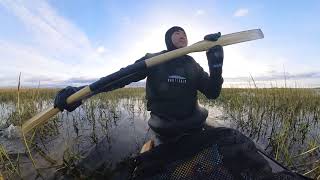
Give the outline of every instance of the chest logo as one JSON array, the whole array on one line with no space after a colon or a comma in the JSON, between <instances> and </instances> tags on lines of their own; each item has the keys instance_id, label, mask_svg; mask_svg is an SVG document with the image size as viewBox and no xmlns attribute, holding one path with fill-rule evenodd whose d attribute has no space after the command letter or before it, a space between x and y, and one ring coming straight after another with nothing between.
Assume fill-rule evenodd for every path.
<instances>
[{"instance_id":1,"label":"chest logo","mask_svg":"<svg viewBox=\"0 0 320 180\"><path fill-rule=\"evenodd\" d=\"M168 76L168 83L177 83L186 84L187 80L186 78L178 75L170 75L172 76Z\"/></svg>"}]
</instances>

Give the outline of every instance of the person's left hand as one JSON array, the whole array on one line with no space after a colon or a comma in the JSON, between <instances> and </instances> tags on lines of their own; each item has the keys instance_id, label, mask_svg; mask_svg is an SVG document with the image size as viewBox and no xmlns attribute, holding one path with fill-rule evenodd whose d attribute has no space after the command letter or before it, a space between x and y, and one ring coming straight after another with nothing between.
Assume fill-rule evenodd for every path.
<instances>
[{"instance_id":1,"label":"person's left hand","mask_svg":"<svg viewBox=\"0 0 320 180\"><path fill-rule=\"evenodd\" d=\"M221 69L223 65L224 54L223 47L221 45L217 45L215 46L210 48L206 53L208 61L209 66L211 70L216 69Z\"/></svg>"},{"instance_id":2,"label":"person's left hand","mask_svg":"<svg viewBox=\"0 0 320 180\"><path fill-rule=\"evenodd\" d=\"M218 68L222 68L224 55L222 46L220 45L216 45L216 46L209 48L206 52L207 57L209 66L211 70ZM219 32L217 33L205 35L204 40L212 41L216 41L221 37L221 33Z\"/></svg>"},{"instance_id":3,"label":"person's left hand","mask_svg":"<svg viewBox=\"0 0 320 180\"><path fill-rule=\"evenodd\" d=\"M206 35L204 38L204 40L212 41L216 41L221 37L221 33L219 31L218 33L210 34Z\"/></svg>"}]
</instances>

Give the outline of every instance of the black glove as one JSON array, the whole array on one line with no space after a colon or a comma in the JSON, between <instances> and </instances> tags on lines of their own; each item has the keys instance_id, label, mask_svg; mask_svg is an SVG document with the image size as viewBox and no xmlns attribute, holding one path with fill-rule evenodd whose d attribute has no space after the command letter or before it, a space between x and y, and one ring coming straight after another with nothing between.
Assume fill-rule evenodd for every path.
<instances>
[{"instance_id":1,"label":"black glove","mask_svg":"<svg viewBox=\"0 0 320 180\"><path fill-rule=\"evenodd\" d=\"M223 61L224 56L223 49L221 45L217 45L207 50L206 54L207 56L210 73L218 74L220 73L221 75L222 71ZM204 40L212 41L216 41L221 37L221 33L219 32L217 33L205 35Z\"/></svg>"},{"instance_id":2,"label":"black glove","mask_svg":"<svg viewBox=\"0 0 320 180\"><path fill-rule=\"evenodd\" d=\"M83 103L80 101L78 101L71 104L67 104L66 99L67 101L67 98L79 90L83 88L81 86L80 88L76 87L69 86L59 91L55 98L54 103L54 107L60 109L60 111L67 110L69 112L71 112L81 105Z\"/></svg>"},{"instance_id":3,"label":"black glove","mask_svg":"<svg viewBox=\"0 0 320 180\"><path fill-rule=\"evenodd\" d=\"M208 63L210 71L213 70L217 70L222 69L223 64L224 54L223 49L221 45L217 45L209 49L206 53L208 61Z\"/></svg>"},{"instance_id":4,"label":"black glove","mask_svg":"<svg viewBox=\"0 0 320 180\"><path fill-rule=\"evenodd\" d=\"M219 31L218 33L210 34L206 35L204 38L204 40L212 41L216 41L221 37L221 33Z\"/></svg>"}]
</instances>

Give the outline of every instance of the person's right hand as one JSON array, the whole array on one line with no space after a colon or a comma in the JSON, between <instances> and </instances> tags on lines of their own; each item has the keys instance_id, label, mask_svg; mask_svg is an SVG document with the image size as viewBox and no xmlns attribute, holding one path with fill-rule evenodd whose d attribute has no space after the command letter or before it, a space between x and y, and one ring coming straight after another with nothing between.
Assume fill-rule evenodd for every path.
<instances>
[{"instance_id":1,"label":"person's right hand","mask_svg":"<svg viewBox=\"0 0 320 180\"><path fill-rule=\"evenodd\" d=\"M54 103L54 107L59 109L60 111L67 110L68 112L72 112L73 111L83 103L80 101L75 102L71 104L67 104L66 99L67 101L67 98L82 88L80 88L69 86L59 91L55 98Z\"/></svg>"},{"instance_id":2,"label":"person's right hand","mask_svg":"<svg viewBox=\"0 0 320 180\"><path fill-rule=\"evenodd\" d=\"M221 32L217 32L219 33L209 34L204 37L204 40L213 41L213 42L218 40L221 36Z\"/></svg>"}]
</instances>

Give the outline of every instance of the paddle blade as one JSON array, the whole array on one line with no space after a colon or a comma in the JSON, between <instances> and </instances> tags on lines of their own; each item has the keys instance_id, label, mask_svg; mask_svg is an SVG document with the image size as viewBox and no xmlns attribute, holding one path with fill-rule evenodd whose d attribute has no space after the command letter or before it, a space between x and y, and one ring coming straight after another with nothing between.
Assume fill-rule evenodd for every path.
<instances>
[{"instance_id":1,"label":"paddle blade","mask_svg":"<svg viewBox=\"0 0 320 180\"><path fill-rule=\"evenodd\" d=\"M151 67L161 63L163 63L170 60L171 59L182 56L189 53L205 51L214 46L217 45L225 46L244 42L260 39L264 38L264 35L261 29L252 29L254 30L250 30L223 35L216 41L215 42L204 40L196 43L189 46L171 51L168 52L145 60L146 64L147 67Z\"/></svg>"},{"instance_id":2,"label":"paddle blade","mask_svg":"<svg viewBox=\"0 0 320 180\"><path fill-rule=\"evenodd\" d=\"M216 45L226 46L230 45L244 42L251 41L264 38L264 35L261 29L252 29L254 30L249 30L223 35L216 41L213 42L211 41L204 40L189 46L191 52L196 52L205 51L212 47Z\"/></svg>"}]
</instances>

